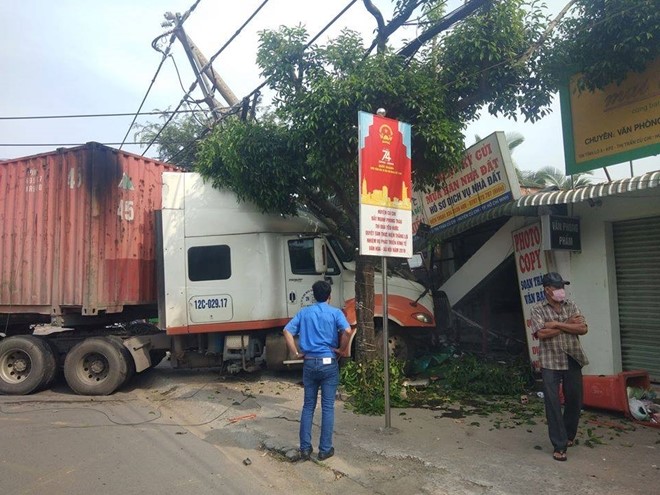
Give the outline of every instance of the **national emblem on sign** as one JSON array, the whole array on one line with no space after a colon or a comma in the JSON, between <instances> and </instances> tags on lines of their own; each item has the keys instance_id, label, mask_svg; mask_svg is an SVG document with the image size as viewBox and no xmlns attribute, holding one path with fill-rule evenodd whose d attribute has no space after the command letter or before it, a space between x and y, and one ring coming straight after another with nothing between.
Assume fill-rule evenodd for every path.
<instances>
[{"instance_id":1,"label":"national emblem on sign","mask_svg":"<svg viewBox=\"0 0 660 495\"><path fill-rule=\"evenodd\" d=\"M386 124L384 124L380 126L379 131L379 135L382 143L389 144L392 142L393 136L393 132L390 126Z\"/></svg>"}]
</instances>

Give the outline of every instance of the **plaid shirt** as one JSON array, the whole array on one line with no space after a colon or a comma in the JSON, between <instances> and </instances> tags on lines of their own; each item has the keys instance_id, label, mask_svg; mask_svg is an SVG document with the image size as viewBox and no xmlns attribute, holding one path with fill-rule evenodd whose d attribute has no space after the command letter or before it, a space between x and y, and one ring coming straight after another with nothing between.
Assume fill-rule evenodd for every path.
<instances>
[{"instance_id":1,"label":"plaid shirt","mask_svg":"<svg viewBox=\"0 0 660 495\"><path fill-rule=\"evenodd\" d=\"M578 335L562 332L554 337L540 340L540 363L542 368L557 370L568 370L568 356L572 357L582 366L588 365L588 360L582 348ZM559 313L555 311L547 301L542 302L532 308L531 313L532 334L536 337L538 331L545 327L545 322L554 321L565 323L571 316L582 315L575 302L566 299L561 304Z\"/></svg>"}]
</instances>

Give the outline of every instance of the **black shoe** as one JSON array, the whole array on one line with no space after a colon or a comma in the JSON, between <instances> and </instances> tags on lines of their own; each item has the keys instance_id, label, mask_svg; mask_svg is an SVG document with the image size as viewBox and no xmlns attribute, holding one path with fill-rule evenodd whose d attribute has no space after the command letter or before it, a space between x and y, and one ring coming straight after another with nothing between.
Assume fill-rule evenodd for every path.
<instances>
[{"instance_id":1,"label":"black shoe","mask_svg":"<svg viewBox=\"0 0 660 495\"><path fill-rule=\"evenodd\" d=\"M333 447L329 451L325 452L320 451L318 455L318 460L322 461L329 458L333 456L335 452Z\"/></svg>"},{"instance_id":2,"label":"black shoe","mask_svg":"<svg viewBox=\"0 0 660 495\"><path fill-rule=\"evenodd\" d=\"M310 460L310 457L313 450L314 449L310 448L308 449L302 450L301 448L300 453L300 458L302 461L306 461Z\"/></svg>"}]
</instances>

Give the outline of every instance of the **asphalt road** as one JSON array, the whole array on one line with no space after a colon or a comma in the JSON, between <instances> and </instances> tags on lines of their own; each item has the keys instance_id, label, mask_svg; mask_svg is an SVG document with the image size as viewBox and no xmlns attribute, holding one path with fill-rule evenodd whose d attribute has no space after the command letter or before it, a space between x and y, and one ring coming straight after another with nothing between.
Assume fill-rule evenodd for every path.
<instances>
[{"instance_id":1,"label":"asphalt road","mask_svg":"<svg viewBox=\"0 0 660 495\"><path fill-rule=\"evenodd\" d=\"M24 397L0 396L0 494L178 494L213 494L360 495L553 495L559 493L578 493L582 495L639 495L657 492L660 481L660 429L636 426L622 416L596 411L584 411L578 436L580 443L569 451L569 462L553 462L545 424L540 416L522 423L508 412L454 416L434 407L393 409L391 431L383 431L383 417L356 415L340 401L336 406L335 439L336 455L326 461L288 462L281 457L296 448L302 395L299 372L246 374L221 377L217 371L172 370L166 362L154 370L138 374L128 386L109 397L83 397L75 395L61 382L55 389ZM445 411L456 412L457 403Z\"/></svg>"},{"instance_id":2,"label":"asphalt road","mask_svg":"<svg viewBox=\"0 0 660 495\"><path fill-rule=\"evenodd\" d=\"M229 493L233 494L284 493L290 477L288 465L252 449L247 449L235 444L219 445L205 441L192 433L188 425L177 424L177 419L169 414L163 414L157 404L141 399L139 387L107 397L83 397L75 395L63 385L52 390L24 397L0 396L0 494L90 494L208 494Z\"/></svg>"}]
</instances>

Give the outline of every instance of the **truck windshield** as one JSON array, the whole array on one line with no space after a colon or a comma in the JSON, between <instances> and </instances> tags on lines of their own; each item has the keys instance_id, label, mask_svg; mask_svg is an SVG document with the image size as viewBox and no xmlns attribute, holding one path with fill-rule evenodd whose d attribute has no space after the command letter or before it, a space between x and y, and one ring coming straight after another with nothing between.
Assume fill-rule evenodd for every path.
<instances>
[{"instance_id":1,"label":"truck windshield","mask_svg":"<svg viewBox=\"0 0 660 495\"><path fill-rule=\"evenodd\" d=\"M339 257L341 262L350 262L354 261L354 253L343 245L336 237L332 236L326 236L334 252Z\"/></svg>"}]
</instances>

